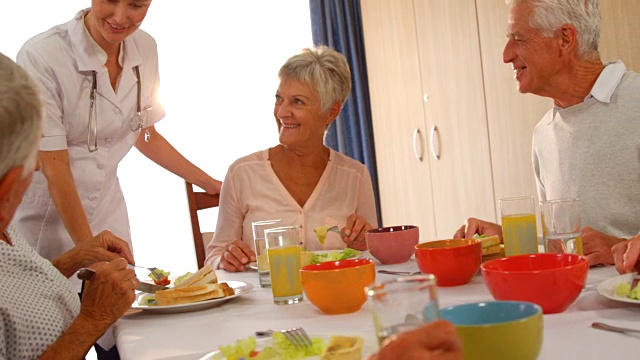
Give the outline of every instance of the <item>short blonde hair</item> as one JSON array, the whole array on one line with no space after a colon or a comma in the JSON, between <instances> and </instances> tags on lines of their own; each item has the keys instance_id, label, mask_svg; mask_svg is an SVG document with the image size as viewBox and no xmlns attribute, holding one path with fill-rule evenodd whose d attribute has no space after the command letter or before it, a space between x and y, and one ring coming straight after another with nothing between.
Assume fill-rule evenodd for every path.
<instances>
[{"instance_id":1,"label":"short blonde hair","mask_svg":"<svg viewBox=\"0 0 640 360\"><path fill-rule=\"evenodd\" d=\"M280 69L278 74L280 81L291 78L308 84L314 89L321 103L321 110L324 114L334 103L338 102L342 106L346 100L351 90L351 74L348 63L343 55L329 47L322 45L316 47L306 48L299 54L295 55L288 59Z\"/></svg>"},{"instance_id":2,"label":"short blonde hair","mask_svg":"<svg viewBox=\"0 0 640 360\"><path fill-rule=\"evenodd\" d=\"M42 133L42 122L43 110L38 90L36 85L25 71L11 59L0 53L0 178L4 177L8 171L17 166L24 166L24 172L25 176L34 170L36 162L39 140Z\"/></svg>"}]
</instances>

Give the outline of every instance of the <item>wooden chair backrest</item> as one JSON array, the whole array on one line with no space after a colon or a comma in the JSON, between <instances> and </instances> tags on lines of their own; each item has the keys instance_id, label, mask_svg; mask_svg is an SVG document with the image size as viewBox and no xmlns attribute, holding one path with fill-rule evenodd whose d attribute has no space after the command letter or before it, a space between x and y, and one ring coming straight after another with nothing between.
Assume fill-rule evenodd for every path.
<instances>
[{"instance_id":1,"label":"wooden chair backrest","mask_svg":"<svg viewBox=\"0 0 640 360\"><path fill-rule=\"evenodd\" d=\"M219 194L212 195L202 191L194 191L192 183L185 181L190 216L193 235L194 245L198 267L198 269L203 268L206 255L205 254L205 248L202 233L200 229L198 214L198 211L219 206Z\"/></svg>"}]
</instances>

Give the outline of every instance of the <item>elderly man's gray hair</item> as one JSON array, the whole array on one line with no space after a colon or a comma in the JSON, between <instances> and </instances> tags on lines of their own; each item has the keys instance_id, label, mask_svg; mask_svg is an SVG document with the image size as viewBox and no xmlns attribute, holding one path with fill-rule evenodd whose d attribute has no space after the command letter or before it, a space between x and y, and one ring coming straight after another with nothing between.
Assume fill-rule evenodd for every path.
<instances>
[{"instance_id":1,"label":"elderly man's gray hair","mask_svg":"<svg viewBox=\"0 0 640 360\"><path fill-rule=\"evenodd\" d=\"M601 18L599 0L505 0L509 6L527 3L531 5L533 9L533 15L530 21L530 25L541 33L545 37L552 37L555 31L565 24L571 24L576 28L578 41L578 56L584 60L595 60L599 58L598 50L600 35Z\"/></svg>"},{"instance_id":2,"label":"elderly man's gray hair","mask_svg":"<svg viewBox=\"0 0 640 360\"><path fill-rule=\"evenodd\" d=\"M39 140L42 133L42 105L36 85L25 71L11 59L0 53L0 178L4 177L9 170L17 166L24 166L24 175L29 174L35 168Z\"/></svg>"},{"instance_id":3,"label":"elderly man's gray hair","mask_svg":"<svg viewBox=\"0 0 640 360\"><path fill-rule=\"evenodd\" d=\"M278 76L281 81L290 78L309 84L314 89L321 103L321 112L325 113L333 104L337 102L342 106L346 100L351 90L351 73L347 62L344 56L333 49L323 45L315 47L303 49L301 53L293 56L286 61L279 71Z\"/></svg>"}]
</instances>

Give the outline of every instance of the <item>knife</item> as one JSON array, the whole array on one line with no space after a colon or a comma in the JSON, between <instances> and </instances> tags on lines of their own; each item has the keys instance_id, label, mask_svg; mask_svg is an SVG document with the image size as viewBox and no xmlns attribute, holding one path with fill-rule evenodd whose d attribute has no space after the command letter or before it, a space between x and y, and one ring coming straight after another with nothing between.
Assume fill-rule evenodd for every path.
<instances>
[{"instance_id":1,"label":"knife","mask_svg":"<svg viewBox=\"0 0 640 360\"><path fill-rule=\"evenodd\" d=\"M169 287L152 284L141 282L140 283L136 290L147 293L155 294L157 291L169 289ZM90 280L96 272L92 269L86 268L82 268L78 270L77 277L82 280Z\"/></svg>"}]
</instances>

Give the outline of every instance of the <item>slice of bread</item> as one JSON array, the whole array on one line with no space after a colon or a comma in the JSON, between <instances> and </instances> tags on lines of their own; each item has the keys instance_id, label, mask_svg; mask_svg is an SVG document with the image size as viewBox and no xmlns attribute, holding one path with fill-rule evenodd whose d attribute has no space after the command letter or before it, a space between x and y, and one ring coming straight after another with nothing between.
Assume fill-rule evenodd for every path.
<instances>
[{"instance_id":1,"label":"slice of bread","mask_svg":"<svg viewBox=\"0 0 640 360\"><path fill-rule=\"evenodd\" d=\"M500 238L496 235L492 235L494 236L490 236L483 238L481 238L482 247L483 249L492 247L500 244Z\"/></svg>"},{"instance_id":2,"label":"slice of bread","mask_svg":"<svg viewBox=\"0 0 640 360\"><path fill-rule=\"evenodd\" d=\"M213 299L217 298L221 298L235 294L235 290L226 283L221 283L219 284L212 284L196 285L159 291L155 295L156 301L158 305L162 306L184 304Z\"/></svg>"},{"instance_id":3,"label":"slice of bread","mask_svg":"<svg viewBox=\"0 0 640 360\"><path fill-rule=\"evenodd\" d=\"M192 274L177 284L174 284L174 289L186 287L193 285L210 284L217 283L217 277L213 269L210 264L206 264L203 268L199 269L196 273Z\"/></svg>"},{"instance_id":4,"label":"slice of bread","mask_svg":"<svg viewBox=\"0 0 640 360\"><path fill-rule=\"evenodd\" d=\"M321 356L321 360L359 360L362 358L363 338L356 336L331 336L327 347L325 351Z\"/></svg>"}]
</instances>

